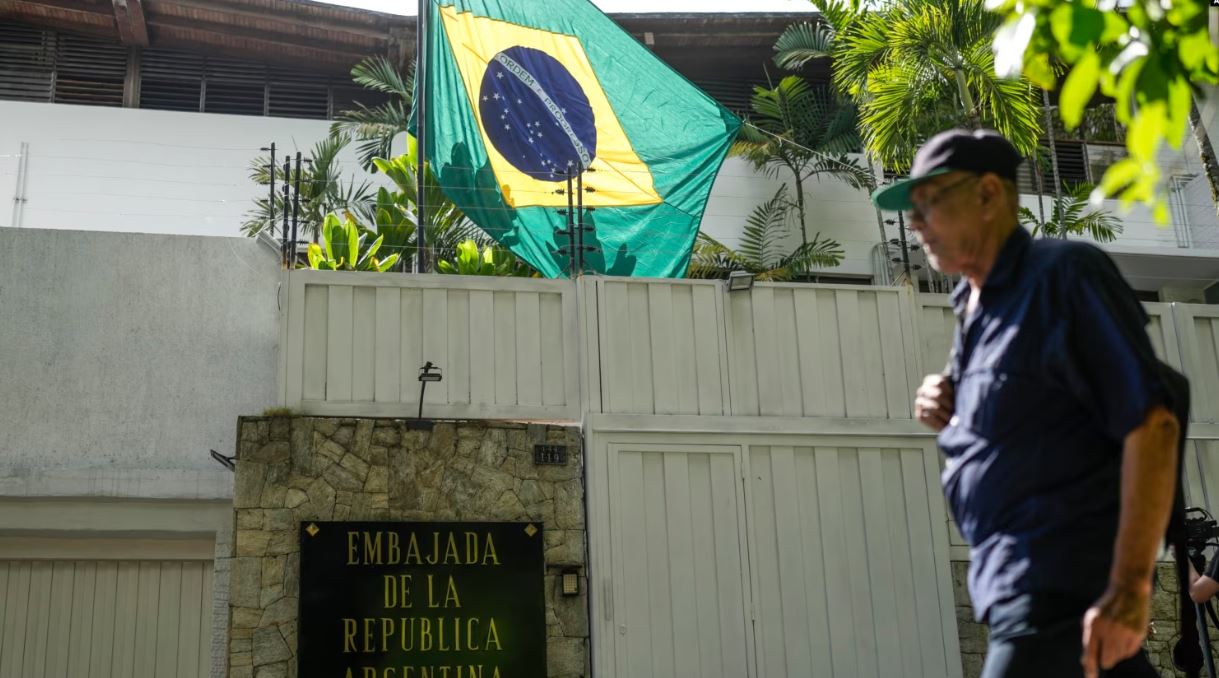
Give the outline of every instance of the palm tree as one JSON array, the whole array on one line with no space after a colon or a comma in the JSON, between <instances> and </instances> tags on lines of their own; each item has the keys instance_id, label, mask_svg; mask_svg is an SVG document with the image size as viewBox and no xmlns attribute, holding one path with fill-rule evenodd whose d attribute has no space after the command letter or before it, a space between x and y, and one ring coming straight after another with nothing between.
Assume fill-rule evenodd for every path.
<instances>
[{"instance_id":1,"label":"palm tree","mask_svg":"<svg viewBox=\"0 0 1219 678\"><path fill-rule=\"evenodd\" d=\"M1052 201L1050 219L1040 218L1027 208L1020 207L1019 218L1022 225L1031 227L1033 236L1064 238L1068 235L1088 236L1099 242L1113 242L1123 230L1121 221L1107 210L1091 208L1090 195L1094 185L1086 183L1081 183L1070 187Z\"/></svg>"},{"instance_id":2,"label":"palm tree","mask_svg":"<svg viewBox=\"0 0 1219 678\"><path fill-rule=\"evenodd\" d=\"M373 157L387 158L392 156L392 143L395 138L406 133L413 100L414 68L413 63L404 75L387 58L378 56L365 59L352 68L352 79L362 87L389 95L389 100L375 107L368 107L357 102L359 109L340 112L331 126L331 136L347 136L357 141L357 154L365 171L375 171Z\"/></svg>"},{"instance_id":3,"label":"palm tree","mask_svg":"<svg viewBox=\"0 0 1219 678\"><path fill-rule=\"evenodd\" d=\"M798 205L787 196L788 185L782 185L771 199L756 207L748 219L739 248L734 250L701 231L695 243L687 273L689 278L722 278L734 271L746 271L754 274L757 280L785 281L801 279L809 274L812 269L833 267L840 264L844 254L840 244L833 240L818 235L788 253L786 242L790 234L789 222Z\"/></svg>"},{"instance_id":4,"label":"palm tree","mask_svg":"<svg viewBox=\"0 0 1219 678\"><path fill-rule=\"evenodd\" d=\"M854 105L839 101L827 88L813 88L800 76L787 76L773 89L757 87L751 99L752 115L740 131L729 153L743 158L773 179L786 179L789 174L794 183L795 211L800 230L802 244L808 244L804 187L805 181L823 174L834 176L859 189L869 188L874 180L872 174L847 155L860 150L861 142L857 131Z\"/></svg>"},{"instance_id":5,"label":"palm tree","mask_svg":"<svg viewBox=\"0 0 1219 678\"><path fill-rule=\"evenodd\" d=\"M890 170L907 170L919 145L931 135L950 126L991 127L1005 135L1023 155L1031 153L1040 134L1039 111L1027 80L999 78L995 73L992 39L1002 19L984 8L984 0L907 0L870 11L841 0L818 0L826 25L801 24L788 28L776 44L778 65L796 69L814 59L832 57L834 85L858 105L864 145Z\"/></svg>"},{"instance_id":6,"label":"palm tree","mask_svg":"<svg viewBox=\"0 0 1219 678\"><path fill-rule=\"evenodd\" d=\"M326 215L332 213L350 213L367 217L372 194L369 182L343 178L336 158L351 140L344 134L338 134L319 141L308 154L299 175L299 234L316 242ZM269 197L256 199L254 208L249 212L241 230L251 238L265 229L274 234L281 226L285 211L291 212L294 206L291 202L285 205L279 190L273 201ZM271 180L270 157L261 156L251 160L249 177L260 186L268 186ZM284 186L285 178L281 167L275 170L276 187ZM285 180L294 185L298 178L296 170L293 166ZM272 223L272 205L278 223Z\"/></svg>"}]
</instances>

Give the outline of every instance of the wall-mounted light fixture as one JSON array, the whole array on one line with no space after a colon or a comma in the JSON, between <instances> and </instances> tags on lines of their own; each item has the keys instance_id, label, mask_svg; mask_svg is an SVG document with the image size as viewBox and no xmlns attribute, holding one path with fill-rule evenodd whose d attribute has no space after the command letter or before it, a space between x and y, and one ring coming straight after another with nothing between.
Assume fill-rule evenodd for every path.
<instances>
[{"instance_id":1,"label":"wall-mounted light fixture","mask_svg":"<svg viewBox=\"0 0 1219 678\"><path fill-rule=\"evenodd\" d=\"M421 385L418 414L418 419L422 419L423 404L426 387L429 382L438 382L442 381L441 367L434 365L431 361L427 361L424 366L420 368L418 379Z\"/></svg>"},{"instance_id":2,"label":"wall-mounted light fixture","mask_svg":"<svg viewBox=\"0 0 1219 678\"><path fill-rule=\"evenodd\" d=\"M726 285L728 292L745 291L750 290L754 283L755 278L754 274L744 271L734 271L729 274Z\"/></svg>"},{"instance_id":3,"label":"wall-mounted light fixture","mask_svg":"<svg viewBox=\"0 0 1219 678\"><path fill-rule=\"evenodd\" d=\"M579 595L579 572L575 569L564 569L561 574L561 592L563 596L570 597Z\"/></svg>"},{"instance_id":4,"label":"wall-mounted light fixture","mask_svg":"<svg viewBox=\"0 0 1219 678\"><path fill-rule=\"evenodd\" d=\"M212 459L224 466L231 471L235 471L235 463L236 455L231 457L222 454L213 449L209 451Z\"/></svg>"}]
</instances>

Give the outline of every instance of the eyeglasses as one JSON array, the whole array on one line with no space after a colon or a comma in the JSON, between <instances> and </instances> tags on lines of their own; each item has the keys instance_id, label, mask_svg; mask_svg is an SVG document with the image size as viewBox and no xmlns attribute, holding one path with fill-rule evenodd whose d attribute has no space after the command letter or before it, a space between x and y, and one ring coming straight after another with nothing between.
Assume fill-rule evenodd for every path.
<instances>
[{"instance_id":1,"label":"eyeglasses","mask_svg":"<svg viewBox=\"0 0 1219 678\"><path fill-rule=\"evenodd\" d=\"M926 216L932 207L939 203L953 190L979 178L978 175L972 174L955 182L949 184L924 201L922 205L915 204L911 210L907 211L906 216L907 220L912 220L926 221Z\"/></svg>"}]
</instances>

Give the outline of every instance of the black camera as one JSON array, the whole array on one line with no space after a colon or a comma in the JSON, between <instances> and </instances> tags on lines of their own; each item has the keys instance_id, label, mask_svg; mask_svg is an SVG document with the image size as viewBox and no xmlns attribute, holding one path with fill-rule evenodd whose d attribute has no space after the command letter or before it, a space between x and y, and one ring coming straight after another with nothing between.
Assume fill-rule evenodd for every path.
<instances>
[{"instance_id":1,"label":"black camera","mask_svg":"<svg viewBox=\"0 0 1219 678\"><path fill-rule=\"evenodd\" d=\"M1186 543L1191 556L1200 555L1210 546L1219 546L1219 523L1204 509L1196 507L1186 508L1185 530L1186 534Z\"/></svg>"}]
</instances>

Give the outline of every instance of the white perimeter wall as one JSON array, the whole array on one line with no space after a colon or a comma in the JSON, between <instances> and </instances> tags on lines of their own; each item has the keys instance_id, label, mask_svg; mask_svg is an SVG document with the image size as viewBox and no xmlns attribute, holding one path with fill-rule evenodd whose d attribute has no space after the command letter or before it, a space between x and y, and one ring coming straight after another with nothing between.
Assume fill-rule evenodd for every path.
<instances>
[{"instance_id":1,"label":"white perimeter wall","mask_svg":"<svg viewBox=\"0 0 1219 678\"><path fill-rule=\"evenodd\" d=\"M165 236L70 231L0 229L0 444L0 496L97 496L139 498L217 499L231 496L232 474L208 457L209 448L232 456L238 415L258 414L276 402L278 333L277 286L280 271L276 252L250 239Z\"/></svg>"},{"instance_id":2,"label":"white perimeter wall","mask_svg":"<svg viewBox=\"0 0 1219 678\"><path fill-rule=\"evenodd\" d=\"M256 198L266 196L266 189L249 180L251 160L263 154L259 149L275 141L280 164L284 153L300 151L307 157L314 143L328 135L329 121L0 101L0 226L13 226L12 199L15 193L21 142L29 143L27 198L20 225L25 228L74 229L239 237L241 224ZM369 180L370 176L360 172L353 146L340 156L344 169Z\"/></svg>"},{"instance_id":3,"label":"white perimeter wall","mask_svg":"<svg viewBox=\"0 0 1219 678\"><path fill-rule=\"evenodd\" d=\"M223 236L237 236L245 214L265 190L249 180L249 163L273 140L283 152L307 151L329 131L326 121L0 101L0 227L14 224L13 207L22 141L30 145L22 224L24 228L71 229ZM806 187L810 236L817 231L841 243L846 254L842 265L826 273L837 275L872 275L871 250L880 239L875 212L865 194L829 177L810 181ZM748 213L773 195L780 182L755 173L747 162L731 157L723 165L704 215L702 230L731 246L738 246ZM1183 254L1172 226L1157 226L1142 207L1124 213L1112 201L1109 206L1122 217L1126 231L1108 250L1133 254ZM1207 192L1190 192L1185 198L1191 216L1212 215L1200 232L1196 223L1191 256L1219 256L1219 232ZM1165 174L1202 173L1191 134L1180 152L1165 148L1161 155ZM360 171L352 147L340 156L343 168L365 180L373 177ZM1203 119L1214 120L1219 106L1210 100L1203 103ZM1036 211L1035 197L1025 196L1025 205ZM790 243L799 243L799 232L792 230ZM897 236L892 227L887 227L888 238Z\"/></svg>"}]
</instances>

